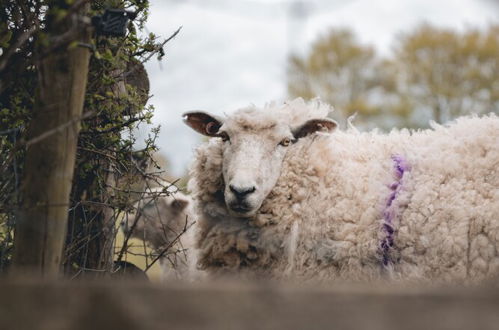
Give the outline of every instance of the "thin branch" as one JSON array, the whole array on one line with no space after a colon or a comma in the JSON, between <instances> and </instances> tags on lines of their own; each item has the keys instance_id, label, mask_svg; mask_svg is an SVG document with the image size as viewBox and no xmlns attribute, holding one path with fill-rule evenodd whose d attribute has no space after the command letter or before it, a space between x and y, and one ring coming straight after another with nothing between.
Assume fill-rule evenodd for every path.
<instances>
[{"instance_id":1,"label":"thin branch","mask_svg":"<svg viewBox=\"0 0 499 330\"><path fill-rule=\"evenodd\" d=\"M81 133L85 135L92 134L102 134L114 132L119 131L125 127L129 127L127 126L141 120L148 119L145 117L134 117L136 118L131 118L124 122L104 130L88 131L83 132Z\"/></svg>"},{"instance_id":2,"label":"thin branch","mask_svg":"<svg viewBox=\"0 0 499 330\"><path fill-rule=\"evenodd\" d=\"M57 127L47 131L43 133L38 136L31 139L25 142L25 146L28 147L33 144L37 143L49 137L54 134L63 132L66 128L75 124L83 120L84 119L89 118L94 113L91 111L88 112L82 115L72 119L65 123Z\"/></svg>"},{"instance_id":3,"label":"thin branch","mask_svg":"<svg viewBox=\"0 0 499 330\"><path fill-rule=\"evenodd\" d=\"M0 58L0 75L3 75L4 71L8 66L10 58L15 54L17 50L21 48L39 29L39 24L35 24L15 38L15 42L8 48ZM63 34L53 39L51 43L51 47L45 52L42 54L50 53L54 49L60 46L65 43L69 42L75 30L69 30ZM77 11L84 5L90 2L89 0L78 0L70 7L66 14L65 19L71 18L73 14ZM26 17L23 19L28 20L28 18ZM22 9L23 13L26 11Z\"/></svg>"},{"instance_id":4,"label":"thin branch","mask_svg":"<svg viewBox=\"0 0 499 330\"><path fill-rule=\"evenodd\" d=\"M128 248L128 242L131 237L132 234L136 227L139 220L142 215L143 214L137 211L137 216L136 216L132 225L129 230L126 234L123 244L118 256L117 262L120 262L125 252ZM154 202L154 199L150 199L143 207L144 207L148 205L153 202ZM127 218L126 221L128 220Z\"/></svg>"},{"instance_id":5,"label":"thin branch","mask_svg":"<svg viewBox=\"0 0 499 330\"><path fill-rule=\"evenodd\" d=\"M4 76L3 75L5 68L8 66L9 60L18 49L23 46L24 43L29 40L29 38L33 36L34 33L38 31L38 27L33 25L30 29L22 33L16 40L6 51L0 58L0 75Z\"/></svg>"},{"instance_id":6,"label":"thin branch","mask_svg":"<svg viewBox=\"0 0 499 330\"><path fill-rule=\"evenodd\" d=\"M168 42L174 38L175 38L182 28L182 26L180 26L174 33L161 44L161 46L163 46Z\"/></svg>"},{"instance_id":7,"label":"thin branch","mask_svg":"<svg viewBox=\"0 0 499 330\"><path fill-rule=\"evenodd\" d=\"M98 154L115 161L117 160L117 158L113 156L98 150L86 148L81 146L76 147L80 150L81 150L93 153Z\"/></svg>"},{"instance_id":8,"label":"thin branch","mask_svg":"<svg viewBox=\"0 0 499 330\"><path fill-rule=\"evenodd\" d=\"M188 218L186 215L186 218L183 230L164 248L161 251L146 268L143 272L146 272L161 258L166 255L168 251L180 238L195 222L194 222L189 225L188 224Z\"/></svg>"},{"instance_id":9,"label":"thin branch","mask_svg":"<svg viewBox=\"0 0 499 330\"><path fill-rule=\"evenodd\" d=\"M157 47L157 50L148 55L142 62L143 63L147 62L153 56L157 53L158 53L161 48L167 43L178 35L182 28L182 26L180 26L173 34L161 43L159 47ZM136 71L139 67L138 65L134 65L134 67L129 71L123 74L124 79L125 78Z\"/></svg>"}]
</instances>

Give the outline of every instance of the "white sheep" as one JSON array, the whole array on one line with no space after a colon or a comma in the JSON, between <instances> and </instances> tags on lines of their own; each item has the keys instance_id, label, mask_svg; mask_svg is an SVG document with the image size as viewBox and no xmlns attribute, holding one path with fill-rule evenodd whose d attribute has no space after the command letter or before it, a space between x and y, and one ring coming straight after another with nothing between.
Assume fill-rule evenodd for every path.
<instances>
[{"instance_id":1,"label":"white sheep","mask_svg":"<svg viewBox=\"0 0 499 330\"><path fill-rule=\"evenodd\" d=\"M170 189L165 192L162 186L155 188L147 189L147 195L135 204L135 213L128 213L121 225L123 232L131 237L143 240L158 254L162 254L159 259L161 270L161 277L163 281L175 279L191 280L197 278L196 263L196 252L194 246L194 226L195 221L192 215L191 206L192 202L189 196Z\"/></svg>"},{"instance_id":2,"label":"white sheep","mask_svg":"<svg viewBox=\"0 0 499 330\"><path fill-rule=\"evenodd\" d=\"M198 244L199 266L213 274L248 274L274 278L293 277L301 279L327 280L336 279L361 280L394 279L473 282L499 274L499 117L493 114L479 118L475 116L461 118L446 126L433 124L432 129L415 131L395 130L387 134L376 132L359 132L352 127L346 131L334 130L337 124L326 117L330 107L317 101L308 103L298 99L280 106L270 104L262 110L252 107L240 110L224 119L201 112L191 112L184 115L185 122L196 131L212 138L198 148L190 173L189 188L192 192L199 229Z\"/></svg>"}]
</instances>

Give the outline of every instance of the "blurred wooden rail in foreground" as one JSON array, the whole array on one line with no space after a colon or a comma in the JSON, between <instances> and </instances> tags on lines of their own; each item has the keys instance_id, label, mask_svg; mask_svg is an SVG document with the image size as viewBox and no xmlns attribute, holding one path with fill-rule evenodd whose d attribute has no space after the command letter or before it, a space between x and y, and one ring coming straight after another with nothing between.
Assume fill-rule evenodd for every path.
<instances>
[{"instance_id":1,"label":"blurred wooden rail in foreground","mask_svg":"<svg viewBox=\"0 0 499 330\"><path fill-rule=\"evenodd\" d=\"M499 329L499 288L450 289L426 289L385 287L381 288L350 286L330 288L296 288L268 283L259 284L213 283L198 285L174 284L164 287L138 283L99 283L65 282L61 283L17 282L2 281L0 285L0 329L4 330L115 329L123 330L144 329L365 329L373 330L406 329Z\"/></svg>"}]
</instances>

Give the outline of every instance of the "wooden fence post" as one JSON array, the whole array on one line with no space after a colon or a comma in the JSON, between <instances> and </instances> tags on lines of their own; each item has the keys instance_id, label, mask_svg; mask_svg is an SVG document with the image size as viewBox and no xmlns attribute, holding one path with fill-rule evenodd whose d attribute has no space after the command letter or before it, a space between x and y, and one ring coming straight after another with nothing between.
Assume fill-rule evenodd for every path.
<instances>
[{"instance_id":1,"label":"wooden fence post","mask_svg":"<svg viewBox=\"0 0 499 330\"><path fill-rule=\"evenodd\" d=\"M56 277L59 272L67 224L69 199L72 183L76 153L76 149L85 94L90 53L87 48L76 46L68 48L69 43L65 42L60 45L50 45L41 48L41 54L50 46L50 53L43 56L38 63L38 85L34 113L28 132L28 140L23 179L20 190L22 200L16 221L13 263L14 271L31 271L44 277ZM63 21L48 22L49 40L60 40L70 31L74 31L75 37L71 39L88 45L90 38L89 27L75 16L86 12L86 5ZM55 0L49 2L49 10L64 6L65 1Z\"/></svg>"}]
</instances>

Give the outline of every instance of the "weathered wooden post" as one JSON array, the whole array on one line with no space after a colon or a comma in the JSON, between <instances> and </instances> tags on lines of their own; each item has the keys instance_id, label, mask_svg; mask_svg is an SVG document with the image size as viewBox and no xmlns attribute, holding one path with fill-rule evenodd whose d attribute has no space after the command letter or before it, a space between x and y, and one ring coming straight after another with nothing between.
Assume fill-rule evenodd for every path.
<instances>
[{"instance_id":1,"label":"weathered wooden post","mask_svg":"<svg viewBox=\"0 0 499 330\"><path fill-rule=\"evenodd\" d=\"M28 141L23 180L20 189L22 201L17 218L15 233L15 249L13 259L14 271L32 271L44 277L56 277L59 271L67 224L69 197L72 184L77 142L85 94L89 61L89 50L80 46L68 47L74 41L89 44L90 34L88 24L82 22L80 15L86 12L86 4L70 13L64 0L48 0L48 17L47 21L48 43L38 47L38 84L34 114L28 130ZM68 9L66 17L59 19L56 14Z\"/></svg>"}]
</instances>

